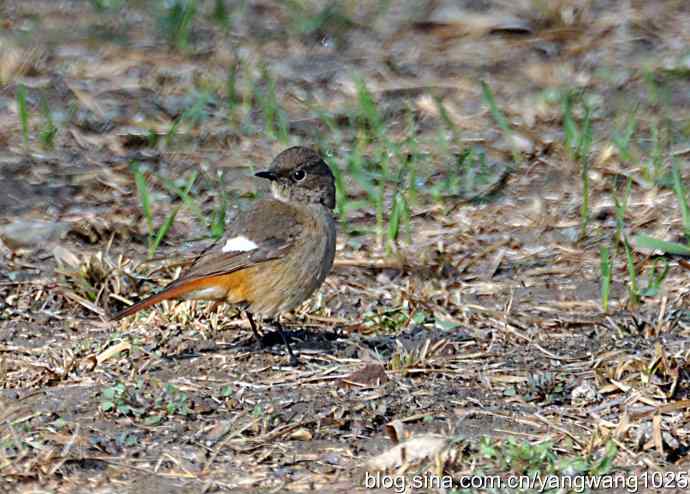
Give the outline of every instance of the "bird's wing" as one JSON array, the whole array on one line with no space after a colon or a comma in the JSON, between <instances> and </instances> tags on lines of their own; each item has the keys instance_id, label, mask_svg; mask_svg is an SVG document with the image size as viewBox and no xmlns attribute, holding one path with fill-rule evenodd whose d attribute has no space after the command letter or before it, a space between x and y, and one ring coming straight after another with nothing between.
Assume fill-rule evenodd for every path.
<instances>
[{"instance_id":1,"label":"bird's wing","mask_svg":"<svg viewBox=\"0 0 690 494\"><path fill-rule=\"evenodd\" d=\"M152 295L112 316L111 320L119 320L161 301L181 297L196 290L215 286L214 278L232 273L254 265L284 256L292 247L300 234L303 225L299 210L285 203L270 199L257 202L251 210L241 214L228 228L228 232L221 242L213 244L196 257L189 268L176 280L157 293Z\"/></svg>"},{"instance_id":2,"label":"bird's wing","mask_svg":"<svg viewBox=\"0 0 690 494\"><path fill-rule=\"evenodd\" d=\"M189 268L170 287L192 280L226 274L263 262L281 257L291 248L300 233L301 224L299 212L292 205L272 199L258 201L250 210L243 213L228 227L228 231L221 241L213 244L198 256Z\"/></svg>"}]
</instances>

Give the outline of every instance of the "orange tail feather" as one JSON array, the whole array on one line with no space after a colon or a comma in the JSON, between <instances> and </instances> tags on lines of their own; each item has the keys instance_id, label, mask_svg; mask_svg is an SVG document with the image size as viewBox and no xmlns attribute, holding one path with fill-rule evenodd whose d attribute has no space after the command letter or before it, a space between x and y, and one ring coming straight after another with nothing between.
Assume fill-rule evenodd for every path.
<instances>
[{"instance_id":1,"label":"orange tail feather","mask_svg":"<svg viewBox=\"0 0 690 494\"><path fill-rule=\"evenodd\" d=\"M218 281L212 278L203 278L180 283L175 282L170 286L164 289L160 292L149 297L111 316L109 320L117 321L154 305L165 300L180 298L186 294L210 286L217 286Z\"/></svg>"}]
</instances>

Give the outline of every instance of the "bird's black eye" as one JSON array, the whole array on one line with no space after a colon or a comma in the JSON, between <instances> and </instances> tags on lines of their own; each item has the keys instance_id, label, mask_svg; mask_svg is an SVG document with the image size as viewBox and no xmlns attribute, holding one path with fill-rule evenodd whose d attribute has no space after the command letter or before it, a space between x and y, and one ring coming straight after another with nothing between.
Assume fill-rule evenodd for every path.
<instances>
[{"instance_id":1,"label":"bird's black eye","mask_svg":"<svg viewBox=\"0 0 690 494\"><path fill-rule=\"evenodd\" d=\"M301 181L305 178L306 174L304 170L300 169L293 171L292 176L293 180L297 181Z\"/></svg>"}]
</instances>

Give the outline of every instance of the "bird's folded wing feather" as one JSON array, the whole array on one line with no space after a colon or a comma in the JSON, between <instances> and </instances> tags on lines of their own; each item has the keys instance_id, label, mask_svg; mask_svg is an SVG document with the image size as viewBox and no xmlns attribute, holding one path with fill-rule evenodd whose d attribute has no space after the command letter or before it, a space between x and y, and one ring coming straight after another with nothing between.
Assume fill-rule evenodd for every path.
<instances>
[{"instance_id":1,"label":"bird's folded wing feather","mask_svg":"<svg viewBox=\"0 0 690 494\"><path fill-rule=\"evenodd\" d=\"M170 288L197 279L228 274L259 263L282 257L290 250L299 234L301 225L299 212L292 206L278 200L268 199L257 202L252 209L241 214L228 228L226 235L199 254L180 278L166 288Z\"/></svg>"}]
</instances>

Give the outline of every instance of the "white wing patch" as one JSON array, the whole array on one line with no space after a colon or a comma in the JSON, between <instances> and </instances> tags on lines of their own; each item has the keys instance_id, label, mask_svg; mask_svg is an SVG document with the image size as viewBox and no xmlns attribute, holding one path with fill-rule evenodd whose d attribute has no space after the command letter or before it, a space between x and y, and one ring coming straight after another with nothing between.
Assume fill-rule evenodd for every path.
<instances>
[{"instance_id":1,"label":"white wing patch","mask_svg":"<svg viewBox=\"0 0 690 494\"><path fill-rule=\"evenodd\" d=\"M258 247L256 243L244 236L241 235L230 239L229 238L223 247L221 251L225 253L230 252L245 252L257 249Z\"/></svg>"}]
</instances>

